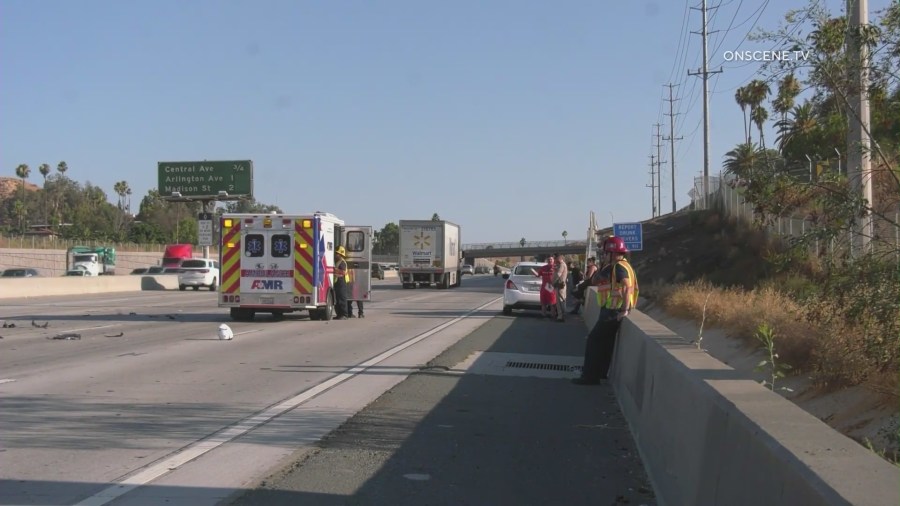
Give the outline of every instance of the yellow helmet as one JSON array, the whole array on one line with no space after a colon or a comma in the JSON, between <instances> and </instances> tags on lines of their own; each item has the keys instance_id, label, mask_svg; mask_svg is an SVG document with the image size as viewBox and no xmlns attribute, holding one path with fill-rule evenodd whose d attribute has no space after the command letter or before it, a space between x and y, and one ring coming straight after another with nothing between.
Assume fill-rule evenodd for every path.
<instances>
[{"instance_id":1,"label":"yellow helmet","mask_svg":"<svg viewBox=\"0 0 900 506\"><path fill-rule=\"evenodd\" d=\"M346 257L346 251L344 247L345 246L339 246L336 251L336 254L343 257Z\"/></svg>"}]
</instances>

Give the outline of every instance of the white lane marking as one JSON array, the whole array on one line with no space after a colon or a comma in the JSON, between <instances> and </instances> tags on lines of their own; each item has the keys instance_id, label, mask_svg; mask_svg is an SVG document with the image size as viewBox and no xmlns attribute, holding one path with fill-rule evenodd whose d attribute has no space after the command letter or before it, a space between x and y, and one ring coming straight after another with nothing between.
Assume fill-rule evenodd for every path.
<instances>
[{"instance_id":1,"label":"white lane marking","mask_svg":"<svg viewBox=\"0 0 900 506\"><path fill-rule=\"evenodd\" d=\"M0 379L0 384L2 384L14 382L17 380L15 379Z\"/></svg>"},{"instance_id":2,"label":"white lane marking","mask_svg":"<svg viewBox=\"0 0 900 506\"><path fill-rule=\"evenodd\" d=\"M261 329L254 329L256 330L251 330L235 333L234 336L242 335L259 332L263 330Z\"/></svg>"},{"instance_id":3,"label":"white lane marking","mask_svg":"<svg viewBox=\"0 0 900 506\"><path fill-rule=\"evenodd\" d=\"M108 324L110 325L105 325L88 327L75 329L67 330L67 332L76 332L78 331L89 330L107 328L120 326L123 324Z\"/></svg>"},{"instance_id":4,"label":"white lane marking","mask_svg":"<svg viewBox=\"0 0 900 506\"><path fill-rule=\"evenodd\" d=\"M498 297L460 316L437 326L335 376L295 396L283 401L189 445L169 457L148 466L100 492L77 503L76 506L102 506L141 486L149 483L220 446L237 438L308 401L322 393L346 381L398 353L457 323L501 299Z\"/></svg>"}]
</instances>

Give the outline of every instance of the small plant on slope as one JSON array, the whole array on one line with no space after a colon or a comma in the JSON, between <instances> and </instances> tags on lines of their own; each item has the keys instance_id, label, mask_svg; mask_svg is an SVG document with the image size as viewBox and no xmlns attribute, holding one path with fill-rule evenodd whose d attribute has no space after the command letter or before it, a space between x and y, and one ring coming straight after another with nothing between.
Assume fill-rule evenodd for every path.
<instances>
[{"instance_id":1,"label":"small plant on slope","mask_svg":"<svg viewBox=\"0 0 900 506\"><path fill-rule=\"evenodd\" d=\"M761 384L768 387L774 392L777 379L785 377L787 371L792 370L789 364L778 362L779 356L775 349L775 329L764 322L758 326L755 336L763 345L762 349L767 353L767 357L760 361L755 368L755 371L760 372L767 371L770 376L770 380L762 380ZM782 390L791 391L791 389L782 386Z\"/></svg>"}]
</instances>

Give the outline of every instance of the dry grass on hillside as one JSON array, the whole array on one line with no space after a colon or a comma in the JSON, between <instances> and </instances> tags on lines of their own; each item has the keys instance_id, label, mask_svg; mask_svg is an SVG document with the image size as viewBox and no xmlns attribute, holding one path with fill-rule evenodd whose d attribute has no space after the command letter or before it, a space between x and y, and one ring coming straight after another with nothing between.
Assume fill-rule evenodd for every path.
<instances>
[{"instance_id":1,"label":"dry grass on hillside","mask_svg":"<svg viewBox=\"0 0 900 506\"><path fill-rule=\"evenodd\" d=\"M665 259L645 261L645 271L655 271L655 282L645 291L670 314L699 323L706 311L705 327L719 327L729 335L755 345L761 345L754 337L760 325L764 323L775 328L775 345L781 359L796 371L810 374L818 386L831 390L853 385L879 383L878 389L897 396L899 364L897 345L900 310L897 305L896 273L870 268L857 271L842 268L828 275L814 258L794 258L789 264L776 269L772 260L785 250L776 242L757 231L729 224L724 228L717 214L711 213L698 219L691 229L678 231L679 241L674 244L684 251L677 265L664 267ZM671 272L672 266L682 275L667 279L658 273ZM691 250L682 245L691 245L695 254L693 262L687 263Z\"/></svg>"},{"instance_id":2,"label":"dry grass on hillside","mask_svg":"<svg viewBox=\"0 0 900 506\"><path fill-rule=\"evenodd\" d=\"M730 336L755 344L754 335L761 323L765 323L774 328L776 337L776 348L782 360L796 370L808 371L813 369L818 345L822 339L819 329L805 321L803 309L791 299L770 288L746 291L740 288L718 288L706 281L697 281L682 285L663 287L659 293L659 300L666 312L674 316L699 322L703 317L705 305L705 326L722 328Z\"/></svg>"}]
</instances>

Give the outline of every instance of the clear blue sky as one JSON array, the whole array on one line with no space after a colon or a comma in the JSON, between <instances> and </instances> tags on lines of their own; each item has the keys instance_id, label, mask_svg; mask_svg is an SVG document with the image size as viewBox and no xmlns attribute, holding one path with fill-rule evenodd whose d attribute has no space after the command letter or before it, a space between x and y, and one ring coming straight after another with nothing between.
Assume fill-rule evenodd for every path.
<instances>
[{"instance_id":1,"label":"clear blue sky","mask_svg":"<svg viewBox=\"0 0 900 506\"><path fill-rule=\"evenodd\" d=\"M124 178L134 190L134 206L157 182L157 161L251 159L255 164L255 198L293 212L327 210L354 224L382 225L401 219L428 219L434 212L462 226L463 242L543 240L584 237L589 211L595 210L600 224L650 219L649 159L655 122L664 123L662 135L669 135L665 83L676 83L676 163L675 187L678 208L686 206L693 179L703 171L701 80L686 73L700 68L700 26L699 1L456 0L452 1L153 0L129 1L0 0L0 174L14 177L17 164L32 166L31 182L40 184L39 164L67 161L71 178L101 186L114 201L113 183ZM723 51L761 48L744 37L753 26L775 29L787 10L806 4L797 0L722 0L710 16L710 65L726 71L711 79L711 173L718 173L724 154L742 139L742 113L733 100L734 90L752 79L760 64L724 62ZM671 209L670 165L663 165L663 211ZM890 0L870 0L870 12L884 7ZM844 2L831 0L824 3L837 13ZM662 149L664 162L670 163L667 142Z\"/></svg>"}]
</instances>

